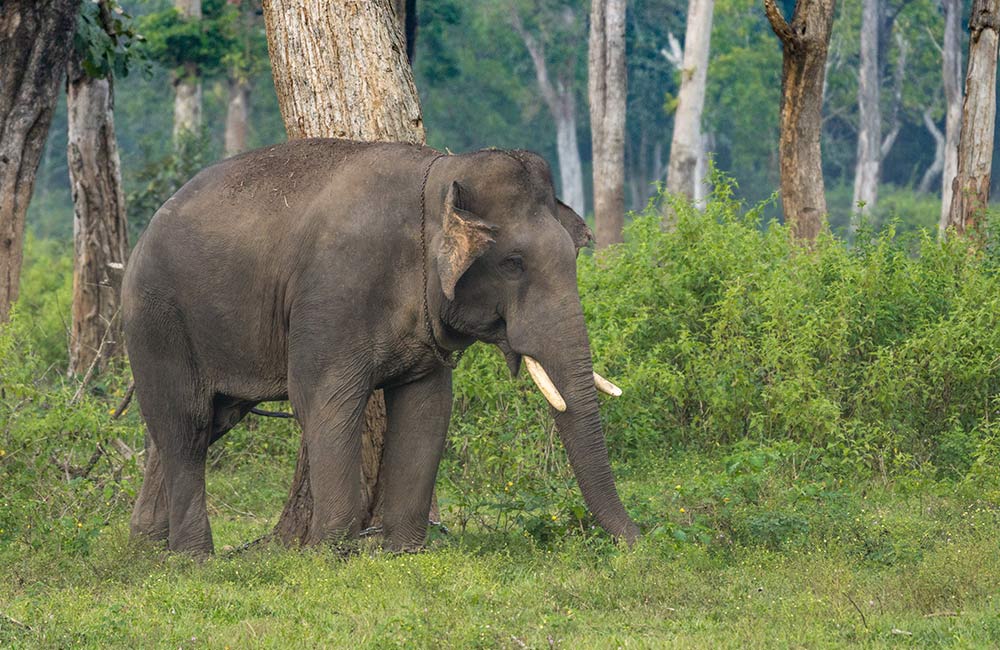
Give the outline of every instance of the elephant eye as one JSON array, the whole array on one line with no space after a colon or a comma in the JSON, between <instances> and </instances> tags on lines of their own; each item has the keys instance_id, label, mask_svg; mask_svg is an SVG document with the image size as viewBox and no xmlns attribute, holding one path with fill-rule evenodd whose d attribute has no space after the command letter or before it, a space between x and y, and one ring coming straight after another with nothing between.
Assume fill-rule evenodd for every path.
<instances>
[{"instance_id":1,"label":"elephant eye","mask_svg":"<svg viewBox=\"0 0 1000 650\"><path fill-rule=\"evenodd\" d=\"M522 256L518 254L512 254L503 259L499 266L501 273L505 276L511 279L517 279L524 271L524 261Z\"/></svg>"}]
</instances>

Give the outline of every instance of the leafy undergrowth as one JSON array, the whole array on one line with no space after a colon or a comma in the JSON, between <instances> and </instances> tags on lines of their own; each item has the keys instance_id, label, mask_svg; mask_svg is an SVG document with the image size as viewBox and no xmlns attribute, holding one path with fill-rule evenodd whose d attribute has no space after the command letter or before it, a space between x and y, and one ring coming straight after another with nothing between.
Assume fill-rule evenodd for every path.
<instances>
[{"instance_id":1,"label":"leafy undergrowth","mask_svg":"<svg viewBox=\"0 0 1000 650\"><path fill-rule=\"evenodd\" d=\"M1000 643L1000 491L916 479L895 484L825 484L803 478L796 460L769 447L748 447L733 455L688 454L627 475L620 486L630 509L647 525L647 534L634 549L619 549L600 532L571 534L543 541L528 532L492 532L470 524L465 532L436 533L427 553L395 557L368 547L345 559L328 550L291 551L271 546L221 553L202 564L127 540L127 507L116 508L85 552L51 544L34 546L12 539L0 547L5 586L0 587L0 647L281 647L459 648L756 647L840 647L851 642L874 647L966 647ZM279 511L294 455L250 468L228 463L210 472L210 507L217 547L239 545L267 531ZM446 506L445 523L454 519Z\"/></svg>"}]
</instances>

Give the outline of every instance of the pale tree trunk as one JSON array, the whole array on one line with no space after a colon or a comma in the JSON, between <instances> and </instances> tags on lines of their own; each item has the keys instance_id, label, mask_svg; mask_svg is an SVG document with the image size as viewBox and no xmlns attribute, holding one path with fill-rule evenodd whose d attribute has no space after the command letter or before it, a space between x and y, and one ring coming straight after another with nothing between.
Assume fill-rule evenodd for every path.
<instances>
[{"instance_id":1,"label":"pale tree trunk","mask_svg":"<svg viewBox=\"0 0 1000 650\"><path fill-rule=\"evenodd\" d=\"M697 193L697 172L699 159L706 156L704 149L705 141L701 129L702 116L706 87L714 0L689 0L681 74L681 80L667 172L667 190L694 200Z\"/></svg>"},{"instance_id":2,"label":"pale tree trunk","mask_svg":"<svg viewBox=\"0 0 1000 650\"><path fill-rule=\"evenodd\" d=\"M857 136L857 151L852 206L871 211L876 205L880 172L881 124L880 99L881 81L879 55L880 0L863 0L860 34L860 61L858 79L858 100L859 122Z\"/></svg>"},{"instance_id":3,"label":"pale tree trunk","mask_svg":"<svg viewBox=\"0 0 1000 650\"><path fill-rule=\"evenodd\" d=\"M996 80L1000 18L1000 0L974 0L970 22L970 43L961 132L958 153L958 170L954 183L948 226L960 234L976 232L980 225L980 220L987 207L989 198L996 108Z\"/></svg>"},{"instance_id":4,"label":"pale tree trunk","mask_svg":"<svg viewBox=\"0 0 1000 650\"><path fill-rule=\"evenodd\" d=\"M879 179L881 176L881 166L897 140L901 129L900 111L902 107L903 95L903 85L906 73L909 48L909 43L901 32L897 32L896 37L898 54L893 79L893 91L892 102L889 117L886 123L888 127L882 139L879 152Z\"/></svg>"},{"instance_id":5,"label":"pale tree trunk","mask_svg":"<svg viewBox=\"0 0 1000 650\"><path fill-rule=\"evenodd\" d=\"M11 304L17 299L22 264L25 217L67 62L70 58L80 0L4 0L0 5L0 323L7 322Z\"/></svg>"},{"instance_id":6,"label":"pale tree trunk","mask_svg":"<svg viewBox=\"0 0 1000 650\"><path fill-rule=\"evenodd\" d=\"M247 135L249 115L249 104L250 86L246 81L235 79L229 79L229 93L225 126L224 143L225 156L232 156L247 150Z\"/></svg>"},{"instance_id":7,"label":"pale tree trunk","mask_svg":"<svg viewBox=\"0 0 1000 650\"><path fill-rule=\"evenodd\" d=\"M199 71L195 63L187 63L180 74L174 80L175 92L173 136L175 143L186 133L195 133L200 129L202 118L202 86ZM175 7L182 17L189 20L200 20L202 15L201 6L201 0L175 0Z\"/></svg>"},{"instance_id":8,"label":"pale tree trunk","mask_svg":"<svg viewBox=\"0 0 1000 650\"><path fill-rule=\"evenodd\" d=\"M791 25L786 21L773 0L764 0L766 15L783 48L782 92L779 147L782 203L785 220L795 238L809 242L817 237L823 226L827 212L821 154L822 101L827 55L833 20L835 0L797 0Z\"/></svg>"},{"instance_id":9,"label":"pale tree trunk","mask_svg":"<svg viewBox=\"0 0 1000 650\"><path fill-rule=\"evenodd\" d=\"M124 351L120 313L120 284L128 252L126 213L113 115L113 86L110 78L93 79L84 72L78 61L73 60L67 70L68 145L67 154L74 209L74 262L72 315L68 373L85 373L94 363L98 369L104 369L108 360Z\"/></svg>"},{"instance_id":10,"label":"pale tree trunk","mask_svg":"<svg viewBox=\"0 0 1000 650\"><path fill-rule=\"evenodd\" d=\"M929 108L924 110L923 115L923 119L925 127L931 135L935 142L935 149L933 162L925 171L919 184L918 191L922 193L928 193L934 180L941 174L944 168L945 154L945 136L938 127L932 118L931 109Z\"/></svg>"},{"instance_id":11,"label":"pale tree trunk","mask_svg":"<svg viewBox=\"0 0 1000 650\"><path fill-rule=\"evenodd\" d=\"M420 107L400 29L388 0L345 0L333 3L322 0L265 0L263 6L273 75L281 112L290 138L333 137L372 141L399 141L423 143L425 139ZM365 511L364 527L378 525L379 496L381 489L377 474L386 422L385 404L380 390L370 399L365 414L365 431L362 445L363 461L360 479ZM303 442L290 495L274 532L285 544L299 544L308 538L313 503L309 486L308 452Z\"/></svg>"},{"instance_id":12,"label":"pale tree trunk","mask_svg":"<svg viewBox=\"0 0 1000 650\"><path fill-rule=\"evenodd\" d=\"M958 172L958 145L961 131L963 94L961 83L962 73L962 57L961 50L962 28L961 24L962 0L942 0L945 11L945 27L944 31L942 77L946 107L945 120L945 139L942 178L942 201L939 228L942 235L946 232L951 206L954 180Z\"/></svg>"},{"instance_id":13,"label":"pale tree trunk","mask_svg":"<svg viewBox=\"0 0 1000 650\"><path fill-rule=\"evenodd\" d=\"M705 133L701 133L701 142L695 169L695 177L693 201L695 206L701 211L706 207L709 194L711 189L708 177L709 169L709 153L714 146L714 139L713 134Z\"/></svg>"},{"instance_id":14,"label":"pale tree trunk","mask_svg":"<svg viewBox=\"0 0 1000 650\"><path fill-rule=\"evenodd\" d=\"M572 70L563 70L554 85L550 79L543 45L524 27L519 15L515 10L512 14L512 25L522 39L534 65L539 89L555 123L557 140L557 153L560 175L561 199L580 215L585 215L585 200L582 167L576 131L575 96L572 83Z\"/></svg>"},{"instance_id":15,"label":"pale tree trunk","mask_svg":"<svg viewBox=\"0 0 1000 650\"><path fill-rule=\"evenodd\" d=\"M597 247L602 247L621 242L624 219L624 142L626 110L625 19L625 0L592 0L588 58L588 92L590 103L595 226Z\"/></svg>"}]
</instances>

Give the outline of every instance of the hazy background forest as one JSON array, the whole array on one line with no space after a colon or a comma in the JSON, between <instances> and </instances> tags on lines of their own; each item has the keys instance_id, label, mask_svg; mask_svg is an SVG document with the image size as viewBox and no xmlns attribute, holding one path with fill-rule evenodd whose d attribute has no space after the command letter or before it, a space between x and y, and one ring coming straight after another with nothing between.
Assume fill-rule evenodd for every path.
<instances>
[{"instance_id":1,"label":"hazy background forest","mask_svg":"<svg viewBox=\"0 0 1000 650\"><path fill-rule=\"evenodd\" d=\"M173 10L170 0L133 1L120 3L136 19L138 32L146 37L149 61L115 84L115 115L132 240L162 201L197 169L223 156L229 81L234 73L246 78L250 86L246 145L250 149L286 139L272 83L262 20L249 2L243 18L224 0L204 1L204 20L221 24L204 32L203 134L177 154L172 146L173 112L172 61L180 60L188 41L164 38L164 13ZM460 152L484 147L527 148L538 151L556 166L555 125L539 91L528 50L512 26L504 2L439 0L417 3L419 22L413 66L430 146ZM938 0L889 0L880 26L883 133L888 133L898 122L899 134L883 159L880 200L871 218L876 225L896 216L904 229L936 226L940 204L940 174L924 179L935 158L935 140L924 114L943 132L945 109L941 75L944 17ZM716 166L737 181L736 195L752 204L768 198L778 187L778 110L781 80L781 48L756 0L718 0L715 4L703 128ZM687 1L637 1L629 3L626 26L628 93L626 131L626 207L640 210L665 178L680 74L669 56L684 38ZM838 2L829 55L822 144L831 228L843 233L857 206L851 205L857 141L860 0ZM575 100L576 129L587 197L590 193L590 141L586 91L588 2L540 2L522 9L529 28L543 33L552 69L567 70ZM65 102L59 102L27 218L35 236L71 241L72 209L65 152L66 130ZM777 218L781 211L774 205L763 214ZM967 14L962 18L963 38L967 40ZM795 3L785 1L786 16Z\"/></svg>"}]
</instances>

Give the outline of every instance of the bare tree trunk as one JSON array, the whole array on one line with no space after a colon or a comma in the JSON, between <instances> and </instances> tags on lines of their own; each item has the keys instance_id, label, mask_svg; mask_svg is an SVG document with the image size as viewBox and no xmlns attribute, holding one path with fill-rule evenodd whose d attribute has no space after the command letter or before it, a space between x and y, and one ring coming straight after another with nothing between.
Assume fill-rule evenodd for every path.
<instances>
[{"instance_id":1,"label":"bare tree trunk","mask_svg":"<svg viewBox=\"0 0 1000 650\"><path fill-rule=\"evenodd\" d=\"M25 216L63 77L71 52L80 0L4 0L0 5L0 139L0 323L7 322L11 304L17 299L22 261Z\"/></svg>"},{"instance_id":2,"label":"bare tree trunk","mask_svg":"<svg viewBox=\"0 0 1000 650\"><path fill-rule=\"evenodd\" d=\"M674 127L667 172L667 190L694 199L696 194L698 160L706 157L701 125L707 77L714 0L689 0L678 103L674 119Z\"/></svg>"},{"instance_id":3,"label":"bare tree trunk","mask_svg":"<svg viewBox=\"0 0 1000 650\"><path fill-rule=\"evenodd\" d=\"M945 10L945 28L944 32L942 76L946 106L944 158L942 176L942 202L939 228L942 235L946 232L951 206L954 180L958 172L958 145L961 131L963 94L961 83L962 73L962 59L961 50L962 28L961 24L962 8L962 0L942 0Z\"/></svg>"},{"instance_id":4,"label":"bare tree trunk","mask_svg":"<svg viewBox=\"0 0 1000 650\"><path fill-rule=\"evenodd\" d=\"M766 15L783 48L782 92L779 146L782 202L785 219L794 237L807 241L813 241L822 229L827 213L821 154L822 97L825 74L825 66L833 19L835 0L797 0L791 25L786 21L773 0L764 0Z\"/></svg>"},{"instance_id":5,"label":"bare tree trunk","mask_svg":"<svg viewBox=\"0 0 1000 650\"><path fill-rule=\"evenodd\" d=\"M852 206L863 206L870 210L876 206L880 172L881 124L880 101L881 80L879 56L879 28L882 22L880 15L879 0L863 0L860 34L860 62L858 78L858 100L859 118L855 175Z\"/></svg>"},{"instance_id":6,"label":"bare tree trunk","mask_svg":"<svg viewBox=\"0 0 1000 650\"><path fill-rule=\"evenodd\" d=\"M590 103L595 226L597 246L602 247L621 242L624 219L624 141L626 113L625 16L625 0L592 0L588 60L588 91Z\"/></svg>"},{"instance_id":7,"label":"bare tree trunk","mask_svg":"<svg viewBox=\"0 0 1000 650\"><path fill-rule=\"evenodd\" d=\"M67 69L68 142L67 154L74 207L74 262L72 316L68 373L86 373L94 362L102 370L110 359L124 350L120 314L120 285L128 251L126 212L113 115L113 87L111 78L95 79L88 76L74 56Z\"/></svg>"},{"instance_id":8,"label":"bare tree trunk","mask_svg":"<svg viewBox=\"0 0 1000 650\"><path fill-rule=\"evenodd\" d=\"M229 79L229 94L225 126L224 143L225 156L232 156L247 150L247 134L249 115L249 102L250 86L246 81L235 79Z\"/></svg>"},{"instance_id":9,"label":"bare tree trunk","mask_svg":"<svg viewBox=\"0 0 1000 650\"><path fill-rule=\"evenodd\" d=\"M554 121L556 126L558 164L560 173L560 185L562 200L580 215L585 214L585 198L583 184L582 166L576 132L575 99L572 82L572 70L563 70L554 85L550 79L543 45L524 27L519 15L515 10L511 16L513 28L520 35L533 62L540 91Z\"/></svg>"},{"instance_id":10,"label":"bare tree trunk","mask_svg":"<svg viewBox=\"0 0 1000 650\"><path fill-rule=\"evenodd\" d=\"M888 155L898 138L901 128L900 114L903 98L903 85L906 73L909 48L909 43L901 32L896 32L896 37L898 54L893 79L893 97L889 117L887 124L888 128L883 136L879 153L880 166L879 177L881 176L881 165Z\"/></svg>"},{"instance_id":11,"label":"bare tree trunk","mask_svg":"<svg viewBox=\"0 0 1000 650\"><path fill-rule=\"evenodd\" d=\"M419 103L400 30L388 0L346 0L331 3L320 0L265 0L263 4L272 67L279 104L289 137L336 137L375 141L399 141L423 143L425 138ZM366 407L363 446L363 465L360 478L365 510L365 526L378 525L380 484L378 474L385 424L385 407L381 391L376 391ZM300 544L308 538L312 510L307 449L303 442L288 500L274 533L286 544Z\"/></svg>"},{"instance_id":12,"label":"bare tree trunk","mask_svg":"<svg viewBox=\"0 0 1000 650\"><path fill-rule=\"evenodd\" d=\"M925 171L919 184L918 189L919 193L925 193L929 192L932 183L943 170L945 158L945 136L934 121L931 115L931 109L924 109L923 115L923 119L925 127L931 135L935 142L935 148L934 159L932 163Z\"/></svg>"},{"instance_id":13,"label":"bare tree trunk","mask_svg":"<svg viewBox=\"0 0 1000 650\"><path fill-rule=\"evenodd\" d=\"M186 63L183 72L174 79L175 91L173 137L175 142L185 133L196 133L200 127L202 119L202 87L199 70L195 63ZM191 20L200 20L202 15L201 0L175 0L175 7L182 17Z\"/></svg>"},{"instance_id":14,"label":"bare tree trunk","mask_svg":"<svg viewBox=\"0 0 1000 650\"><path fill-rule=\"evenodd\" d=\"M713 134L707 133L702 133L697 162L695 168L695 178L693 202L698 209L703 210L706 206L710 190L708 177L709 167L709 152L714 146L714 139Z\"/></svg>"},{"instance_id":15,"label":"bare tree trunk","mask_svg":"<svg viewBox=\"0 0 1000 650\"><path fill-rule=\"evenodd\" d=\"M961 133L958 152L958 172L953 185L953 192L948 224L960 234L976 232L980 219L987 206L989 198L996 109L996 80L998 49L1000 34L1000 0L974 0L970 22L970 48Z\"/></svg>"},{"instance_id":16,"label":"bare tree trunk","mask_svg":"<svg viewBox=\"0 0 1000 650\"><path fill-rule=\"evenodd\" d=\"M412 63L415 53L416 38L418 23L417 19L416 0L392 0L393 9L403 33L406 46L407 59Z\"/></svg>"}]
</instances>

